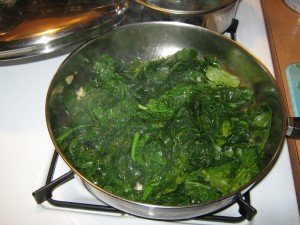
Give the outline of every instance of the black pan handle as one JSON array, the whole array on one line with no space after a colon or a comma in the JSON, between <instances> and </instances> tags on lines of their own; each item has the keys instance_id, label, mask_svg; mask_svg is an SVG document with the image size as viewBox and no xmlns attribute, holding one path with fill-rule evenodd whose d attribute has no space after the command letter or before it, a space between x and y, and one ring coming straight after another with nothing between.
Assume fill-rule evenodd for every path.
<instances>
[{"instance_id":1,"label":"black pan handle","mask_svg":"<svg viewBox=\"0 0 300 225\"><path fill-rule=\"evenodd\" d=\"M286 135L293 138L300 138L300 117L288 117L287 120L287 126Z\"/></svg>"},{"instance_id":2,"label":"black pan handle","mask_svg":"<svg viewBox=\"0 0 300 225\"><path fill-rule=\"evenodd\" d=\"M69 181L74 178L74 173L73 171L69 171L69 172L52 181L46 185L42 187L34 192L32 194L38 204L40 204L52 197L52 193L54 189L63 184Z\"/></svg>"}]
</instances>

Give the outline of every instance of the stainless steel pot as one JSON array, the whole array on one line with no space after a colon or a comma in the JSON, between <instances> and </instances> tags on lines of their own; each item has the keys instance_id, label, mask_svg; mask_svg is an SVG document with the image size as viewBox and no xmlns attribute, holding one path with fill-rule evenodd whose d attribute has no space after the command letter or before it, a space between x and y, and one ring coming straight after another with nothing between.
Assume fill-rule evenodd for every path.
<instances>
[{"instance_id":1,"label":"stainless steel pot","mask_svg":"<svg viewBox=\"0 0 300 225\"><path fill-rule=\"evenodd\" d=\"M239 2L239 0L225 0L215 1L183 0L178 1L170 0L136 0L134 1L142 5L155 17L159 20L166 20L182 22L188 22L194 24L196 24L214 31L221 33L225 32L232 22L232 19L235 18L236 13Z\"/></svg>"},{"instance_id":2,"label":"stainless steel pot","mask_svg":"<svg viewBox=\"0 0 300 225\"><path fill-rule=\"evenodd\" d=\"M286 134L286 130L287 126L286 122L285 109L280 91L274 79L266 67L254 56L245 48L233 41L222 35L203 28L181 23L155 22L150 23L141 23L120 27L113 31L95 39L84 45L72 53L61 65L53 79L48 90L46 106L46 113L47 125L53 142L58 152L66 163L76 175L95 196L105 203L130 214L148 218L169 220L189 218L207 214L220 209L238 200L240 196L260 181L270 170L275 163L280 153L282 144ZM121 59L125 62L128 62L139 56L143 60L149 60L169 55L183 48L191 48L195 49L202 55L212 55L217 57L220 61L222 67L239 77L245 85L254 88L257 101L264 101L268 103L272 109L273 113L271 132L270 136L266 144L265 151L270 159L264 169L250 182L233 193L229 195L212 202L201 204L182 206L171 206L151 205L127 200L121 197L112 194L98 187L88 180L78 171L73 166L60 149L53 134L53 128L50 120L48 107L54 92L57 91L56 85L61 80L66 78L69 74L64 74L64 68L71 65L74 59L80 54L84 54L87 49L97 49L100 54L107 54L115 58Z\"/></svg>"}]
</instances>

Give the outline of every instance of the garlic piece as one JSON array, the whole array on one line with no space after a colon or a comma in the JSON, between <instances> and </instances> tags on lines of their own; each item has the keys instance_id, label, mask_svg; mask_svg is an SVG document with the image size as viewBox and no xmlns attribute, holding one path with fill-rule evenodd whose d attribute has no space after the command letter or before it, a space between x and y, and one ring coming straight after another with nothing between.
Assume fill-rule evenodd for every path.
<instances>
[{"instance_id":1,"label":"garlic piece","mask_svg":"<svg viewBox=\"0 0 300 225\"><path fill-rule=\"evenodd\" d=\"M81 86L77 92L76 90L76 95L77 95L76 99L79 101L80 101L85 97L86 93L82 87Z\"/></svg>"},{"instance_id":2,"label":"garlic piece","mask_svg":"<svg viewBox=\"0 0 300 225\"><path fill-rule=\"evenodd\" d=\"M70 75L66 77L65 80L67 84L71 84L74 78L74 75Z\"/></svg>"},{"instance_id":3,"label":"garlic piece","mask_svg":"<svg viewBox=\"0 0 300 225\"><path fill-rule=\"evenodd\" d=\"M143 190L143 185L141 183L137 182L134 188L135 190L139 191Z\"/></svg>"}]
</instances>

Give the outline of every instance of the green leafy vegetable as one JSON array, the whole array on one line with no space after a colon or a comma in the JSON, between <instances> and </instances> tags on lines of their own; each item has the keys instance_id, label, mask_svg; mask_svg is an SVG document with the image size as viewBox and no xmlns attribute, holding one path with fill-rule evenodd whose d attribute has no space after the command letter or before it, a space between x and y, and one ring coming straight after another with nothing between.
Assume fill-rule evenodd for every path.
<instances>
[{"instance_id":1,"label":"green leafy vegetable","mask_svg":"<svg viewBox=\"0 0 300 225\"><path fill-rule=\"evenodd\" d=\"M215 67L209 66L207 69L206 75L208 79L212 82L212 85L220 86L233 87L238 87L240 84L240 80L235 76L234 76L223 70Z\"/></svg>"},{"instance_id":2,"label":"green leafy vegetable","mask_svg":"<svg viewBox=\"0 0 300 225\"><path fill-rule=\"evenodd\" d=\"M209 202L231 193L242 187L252 180L263 169L264 147L268 139L273 114L267 104L256 102L253 90L240 86L241 82L237 77L223 70L215 57L205 56L202 60L195 50L184 49L168 57L146 62L136 58L130 64L125 64L106 55L97 56L96 52L87 55L81 54L74 60L76 64L66 66L62 72L63 78L54 89L50 103L51 128L53 128L58 145L71 163L89 180L103 189L131 200L155 204L172 205L185 205Z\"/></svg>"}]
</instances>

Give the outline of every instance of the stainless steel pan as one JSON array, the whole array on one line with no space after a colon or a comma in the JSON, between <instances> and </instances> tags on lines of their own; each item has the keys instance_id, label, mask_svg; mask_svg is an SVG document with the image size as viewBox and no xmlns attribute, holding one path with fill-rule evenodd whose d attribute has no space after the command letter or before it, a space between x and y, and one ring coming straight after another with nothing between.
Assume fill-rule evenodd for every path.
<instances>
[{"instance_id":1,"label":"stainless steel pan","mask_svg":"<svg viewBox=\"0 0 300 225\"><path fill-rule=\"evenodd\" d=\"M120 27L113 31L95 39L84 45L71 54L61 65L53 79L50 85L47 97L46 108L46 116L48 128L53 142L58 152L77 177L81 179L86 187L98 198L109 205L128 213L139 216L148 218L169 220L189 218L210 213L220 209L236 201L241 201L240 196L263 179L275 163L281 151L282 144L286 135L286 131L288 126L282 97L279 89L274 79L268 70L258 59L242 46L222 35L203 28L181 23L155 22L150 23L141 23ZM108 54L113 57L121 59L128 62L139 56L142 60L149 60L169 55L183 48L191 48L196 49L201 55L214 55L219 59L222 67L239 77L248 86L253 88L258 101L264 101L268 103L273 110L273 114L271 133L266 145L265 150L270 159L266 166L253 180L230 195L221 198L215 201L202 204L183 206L171 206L151 205L127 200L121 197L112 194L98 187L88 180L73 167L72 163L68 160L60 149L53 135L53 128L49 118L49 110L48 105L55 87L58 81L65 78L68 74L64 74L63 71L66 66L70 66L78 54L84 54L85 50L92 49L97 49L98 54ZM291 134L299 134L299 130L292 130Z\"/></svg>"}]
</instances>

